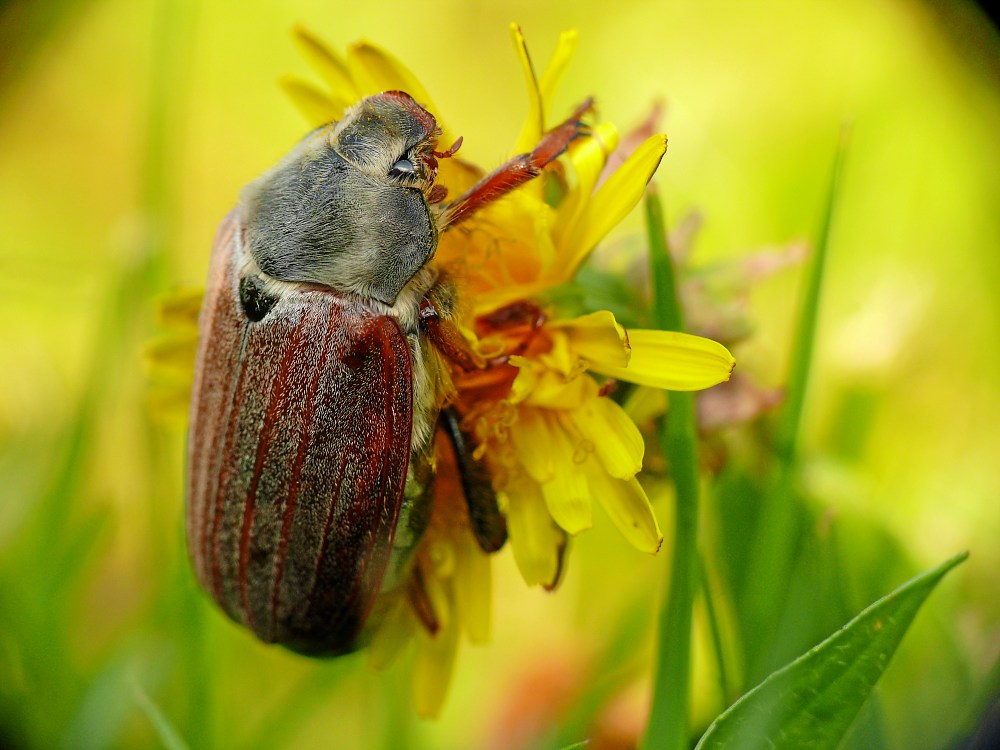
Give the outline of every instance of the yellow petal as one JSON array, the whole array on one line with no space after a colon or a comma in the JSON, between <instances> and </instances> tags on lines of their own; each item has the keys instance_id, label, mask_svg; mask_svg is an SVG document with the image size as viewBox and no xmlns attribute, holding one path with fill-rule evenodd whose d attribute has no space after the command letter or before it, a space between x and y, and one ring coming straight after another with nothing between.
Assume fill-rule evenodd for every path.
<instances>
[{"instance_id":1,"label":"yellow petal","mask_svg":"<svg viewBox=\"0 0 1000 750\"><path fill-rule=\"evenodd\" d=\"M559 207L554 233L558 241L572 231L589 201L596 185L605 167L608 158L618 145L619 138L617 130L612 123L604 122L593 127L589 137L576 140L569 151L569 157L577 183Z\"/></svg>"},{"instance_id":2,"label":"yellow petal","mask_svg":"<svg viewBox=\"0 0 1000 750\"><path fill-rule=\"evenodd\" d=\"M347 64L356 81L362 86L364 96L391 90L399 90L407 93L418 103L434 115L442 132L440 141L448 148L454 140L443 124L439 113L430 96L414 74L401 62L385 50L367 41L361 41L349 46L347 52Z\"/></svg>"},{"instance_id":3,"label":"yellow petal","mask_svg":"<svg viewBox=\"0 0 1000 750\"><path fill-rule=\"evenodd\" d=\"M520 154L530 152L538 143L545 130L542 97L535 72L527 49L525 40L520 28L516 23L511 23L510 30L512 41L525 78L529 101L529 111L525 122L514 146L514 154Z\"/></svg>"},{"instance_id":4,"label":"yellow petal","mask_svg":"<svg viewBox=\"0 0 1000 750\"><path fill-rule=\"evenodd\" d=\"M489 556L480 548L471 534L465 533L456 543L457 563L453 580L456 613L469 640L475 644L484 644L490 640L492 591L491 578L491 561Z\"/></svg>"},{"instance_id":5,"label":"yellow petal","mask_svg":"<svg viewBox=\"0 0 1000 750\"><path fill-rule=\"evenodd\" d=\"M626 368L607 360L593 359L590 363L590 370L618 379L649 386L681 391L700 390L728 380L736 361L724 346L709 339L684 333L639 329L633 329L628 333L631 346L631 357Z\"/></svg>"},{"instance_id":6,"label":"yellow petal","mask_svg":"<svg viewBox=\"0 0 1000 750\"><path fill-rule=\"evenodd\" d=\"M146 347L144 353L147 367L152 377L171 374L175 375L193 373L197 353L198 339L198 332L196 328L182 332L159 337L150 342Z\"/></svg>"},{"instance_id":7,"label":"yellow petal","mask_svg":"<svg viewBox=\"0 0 1000 750\"><path fill-rule=\"evenodd\" d=\"M597 462L590 461L586 468L593 496L598 500L613 522L628 542L641 551L656 554L662 543L662 535L647 496L637 479L620 480L610 477Z\"/></svg>"},{"instance_id":8,"label":"yellow petal","mask_svg":"<svg viewBox=\"0 0 1000 750\"><path fill-rule=\"evenodd\" d=\"M623 404L624 409L634 423L639 424L655 418L665 413L667 409L667 398L662 390L645 386L641 386L631 390Z\"/></svg>"},{"instance_id":9,"label":"yellow petal","mask_svg":"<svg viewBox=\"0 0 1000 750\"><path fill-rule=\"evenodd\" d=\"M511 404L519 404L523 402L530 396L538 382L540 373L532 361L520 356L512 356L508 362L519 369L511 388L508 399Z\"/></svg>"},{"instance_id":10,"label":"yellow petal","mask_svg":"<svg viewBox=\"0 0 1000 750\"><path fill-rule=\"evenodd\" d=\"M331 48L302 26L298 25L293 30L293 38L301 53L332 90L333 99L344 102L346 106L360 99L361 95L346 65Z\"/></svg>"},{"instance_id":11,"label":"yellow petal","mask_svg":"<svg viewBox=\"0 0 1000 750\"><path fill-rule=\"evenodd\" d=\"M542 492L548 510L553 519L562 529L571 534L577 534L593 525L592 518L590 492L586 479L580 469L580 464L585 455L577 457L577 448L574 444L575 436L568 433L556 415L548 414L546 418L550 443L547 449L552 454L555 470L552 479L542 484Z\"/></svg>"},{"instance_id":12,"label":"yellow petal","mask_svg":"<svg viewBox=\"0 0 1000 750\"><path fill-rule=\"evenodd\" d=\"M593 445L595 454L607 473L617 479L631 479L641 470L644 452L644 443L641 433L628 415L617 403L606 397L596 397L587 400L580 408L570 412L570 416L577 428Z\"/></svg>"},{"instance_id":13,"label":"yellow petal","mask_svg":"<svg viewBox=\"0 0 1000 750\"><path fill-rule=\"evenodd\" d=\"M524 209L531 212L534 244L533 253L538 258L542 271L540 275L549 275L557 258L553 238L553 226L556 216L552 208L541 201L541 190L534 194L522 192ZM536 180L532 182L540 182Z\"/></svg>"},{"instance_id":14,"label":"yellow petal","mask_svg":"<svg viewBox=\"0 0 1000 750\"><path fill-rule=\"evenodd\" d=\"M547 352L538 356L536 360L548 369L556 371L567 380L581 373L586 368L579 365L579 358L571 349L569 339L564 333L558 330L553 330L550 335L551 349Z\"/></svg>"},{"instance_id":15,"label":"yellow petal","mask_svg":"<svg viewBox=\"0 0 1000 750\"><path fill-rule=\"evenodd\" d=\"M165 295L156 301L156 318L159 325L181 327L191 329L197 329L199 315L204 295L204 289L181 289Z\"/></svg>"},{"instance_id":16,"label":"yellow petal","mask_svg":"<svg viewBox=\"0 0 1000 750\"><path fill-rule=\"evenodd\" d=\"M161 421L168 422L187 419L191 398L192 380L188 378L151 383L146 394L146 404L152 416Z\"/></svg>"},{"instance_id":17,"label":"yellow petal","mask_svg":"<svg viewBox=\"0 0 1000 750\"><path fill-rule=\"evenodd\" d=\"M409 643L417 628L416 622L405 597L397 597L374 634L368 650L368 664L375 669L383 669L393 662L398 655Z\"/></svg>"},{"instance_id":18,"label":"yellow petal","mask_svg":"<svg viewBox=\"0 0 1000 750\"><path fill-rule=\"evenodd\" d=\"M585 399L590 397L597 391L597 387L592 378L582 376L573 378L567 381L564 377L550 370L546 370L536 380L533 388L524 400L525 404L553 409L565 410L578 408Z\"/></svg>"},{"instance_id":19,"label":"yellow petal","mask_svg":"<svg viewBox=\"0 0 1000 750\"><path fill-rule=\"evenodd\" d=\"M627 367L630 361L630 338L624 327L618 324L613 314L608 311L599 311L570 320L550 322L547 326L566 333L571 348L579 355L592 362L597 361L609 363L621 367Z\"/></svg>"},{"instance_id":20,"label":"yellow petal","mask_svg":"<svg viewBox=\"0 0 1000 750\"><path fill-rule=\"evenodd\" d=\"M438 577L432 569L433 563L421 565L423 589L436 619L441 629L447 629L452 624L452 602L450 596L450 586L448 580Z\"/></svg>"},{"instance_id":21,"label":"yellow petal","mask_svg":"<svg viewBox=\"0 0 1000 750\"><path fill-rule=\"evenodd\" d=\"M530 477L539 483L549 482L554 476L556 468L553 455L549 448L551 440L547 423L543 416L544 410L523 406L517 410L517 421L510 427L510 435L518 460Z\"/></svg>"},{"instance_id":22,"label":"yellow petal","mask_svg":"<svg viewBox=\"0 0 1000 750\"><path fill-rule=\"evenodd\" d=\"M426 635L420 638L418 650L413 669L412 686L415 709L421 718L434 718L439 714L447 695L454 669L454 665L459 643L459 627L455 626L443 628L433 637Z\"/></svg>"},{"instance_id":23,"label":"yellow petal","mask_svg":"<svg viewBox=\"0 0 1000 750\"><path fill-rule=\"evenodd\" d=\"M643 195L646 186L659 164L666 149L666 136L658 134L650 137L607 179L590 200L573 229L563 240L560 254L569 259L567 275L572 275L588 256L596 244L631 211Z\"/></svg>"},{"instance_id":24,"label":"yellow petal","mask_svg":"<svg viewBox=\"0 0 1000 750\"><path fill-rule=\"evenodd\" d=\"M554 521L568 534L575 535L592 527L592 505L589 486L577 468L570 471L559 473L554 480L543 485L542 489L548 510Z\"/></svg>"},{"instance_id":25,"label":"yellow petal","mask_svg":"<svg viewBox=\"0 0 1000 750\"><path fill-rule=\"evenodd\" d=\"M361 91L362 95L371 95L390 90L404 91L425 107L430 105L430 98L427 92L412 73L397 59L387 51L367 41L362 40L349 45L347 52L347 66L354 78L362 87Z\"/></svg>"},{"instance_id":26,"label":"yellow petal","mask_svg":"<svg viewBox=\"0 0 1000 750\"><path fill-rule=\"evenodd\" d=\"M578 32L574 29L570 29L561 33L556 49L550 61L542 75L539 84L543 108L550 106L557 86L574 55L578 42Z\"/></svg>"},{"instance_id":27,"label":"yellow petal","mask_svg":"<svg viewBox=\"0 0 1000 750\"><path fill-rule=\"evenodd\" d=\"M564 542L563 536L554 524L548 512L539 485L526 477L513 481L504 494L508 509L507 517L509 538L515 560L523 578L528 585L550 585L558 578L560 551Z\"/></svg>"},{"instance_id":28,"label":"yellow petal","mask_svg":"<svg viewBox=\"0 0 1000 750\"><path fill-rule=\"evenodd\" d=\"M328 95L311 84L291 76L287 76L280 79L279 84L285 93L313 126L318 126L339 120L342 116L347 103L334 100Z\"/></svg>"}]
</instances>

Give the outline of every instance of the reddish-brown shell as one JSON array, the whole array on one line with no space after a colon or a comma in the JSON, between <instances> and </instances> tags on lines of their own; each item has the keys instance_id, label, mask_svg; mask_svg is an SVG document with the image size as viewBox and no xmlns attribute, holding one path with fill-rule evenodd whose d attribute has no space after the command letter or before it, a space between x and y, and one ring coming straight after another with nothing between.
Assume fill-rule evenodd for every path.
<instances>
[{"instance_id":1,"label":"reddish-brown shell","mask_svg":"<svg viewBox=\"0 0 1000 750\"><path fill-rule=\"evenodd\" d=\"M376 315L332 292L316 289L286 290L260 322L250 322L240 302L238 274L242 227L233 213L223 223L216 238L203 310L189 431L187 528L189 547L199 581L232 619L250 628L264 641L281 643L302 653L332 655L352 651L385 577L407 474L412 424L412 367L407 339L395 318Z\"/></svg>"}]
</instances>

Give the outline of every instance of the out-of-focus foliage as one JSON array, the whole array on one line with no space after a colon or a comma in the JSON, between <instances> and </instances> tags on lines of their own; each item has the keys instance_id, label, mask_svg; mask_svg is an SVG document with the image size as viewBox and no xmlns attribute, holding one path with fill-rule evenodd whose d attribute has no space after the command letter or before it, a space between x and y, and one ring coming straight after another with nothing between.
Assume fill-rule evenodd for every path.
<instances>
[{"instance_id":1,"label":"out-of-focus foliage","mask_svg":"<svg viewBox=\"0 0 1000 750\"><path fill-rule=\"evenodd\" d=\"M715 721L699 742L698 748L839 747L928 594L946 573L966 558L967 553L963 553L912 581L868 608L843 628L786 667L777 670L745 695Z\"/></svg>"},{"instance_id":2,"label":"out-of-focus foliage","mask_svg":"<svg viewBox=\"0 0 1000 750\"><path fill-rule=\"evenodd\" d=\"M516 5L284 3L266 7L212 3L112 0L102 3L0 4L0 311L5 356L0 374L0 746L133 747L181 739L194 748L336 745L340 747L561 747L587 736L635 743L644 727L653 655L652 606L663 588L666 558L637 555L600 521L574 545L574 567L555 596L524 590L508 552L496 559L494 643L462 654L451 697L439 723L420 723L412 716L402 667L375 675L356 656L320 664L257 643L214 611L193 586L182 542L183 425L151 418L142 349L155 334L154 301L175 287L201 284L215 227L243 186L301 137L305 126L274 82L282 73L305 71L285 30L301 20L335 43L368 36L413 66L474 160L491 165L504 158L527 111L519 69L508 47L507 23L517 19L543 59L566 26L580 29L579 56L560 87L557 112L594 93L604 116L623 125L643 119L653 99L665 100L669 149L657 181L673 226L694 206L707 218L692 263L708 267L756 247L815 237L838 127L848 117L854 130L829 247L815 351L786 519L791 568L781 598L761 609L753 555L775 434L767 419L705 437L700 542L712 612L703 596L696 607L691 722L696 735L733 700L919 571L967 548L972 556L930 597L846 743L850 747L937 748L967 733L996 686L1000 571L1000 429L1000 303L1000 152L1000 68L996 33L965 3L866 2L658 3ZM770 387L786 383L802 273L791 269L759 286L752 295L753 334L735 350L740 369ZM638 215L597 258L612 276L630 269L645 247ZM651 457L649 489L668 540L673 499Z\"/></svg>"}]
</instances>

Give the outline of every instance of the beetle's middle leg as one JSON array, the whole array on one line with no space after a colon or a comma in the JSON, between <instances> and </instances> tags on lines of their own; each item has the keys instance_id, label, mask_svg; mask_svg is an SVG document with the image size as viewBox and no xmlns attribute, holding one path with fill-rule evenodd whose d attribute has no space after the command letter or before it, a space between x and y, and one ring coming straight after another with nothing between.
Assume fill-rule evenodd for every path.
<instances>
[{"instance_id":1,"label":"beetle's middle leg","mask_svg":"<svg viewBox=\"0 0 1000 750\"><path fill-rule=\"evenodd\" d=\"M486 464L474 456L477 445L475 437L462 426L459 409L452 405L443 408L438 417L437 428L447 439L447 449L452 452L462 492L468 509L471 530L479 545L485 552L494 552L500 549L507 540L506 521L499 508L490 473ZM451 316L454 303L454 284L447 275L442 274L420 302L419 315L422 330L434 348L455 366L467 372L482 370L486 365L485 360L465 338Z\"/></svg>"}]
</instances>

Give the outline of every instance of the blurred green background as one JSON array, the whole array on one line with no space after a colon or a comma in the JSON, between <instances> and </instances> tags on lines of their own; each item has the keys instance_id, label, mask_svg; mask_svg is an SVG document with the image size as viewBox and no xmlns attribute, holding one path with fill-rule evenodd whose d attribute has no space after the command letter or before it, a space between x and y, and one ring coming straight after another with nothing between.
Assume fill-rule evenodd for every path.
<instances>
[{"instance_id":1,"label":"blurred green background","mask_svg":"<svg viewBox=\"0 0 1000 750\"><path fill-rule=\"evenodd\" d=\"M465 135L464 156L491 167L508 155L528 106L506 26L518 20L541 67L565 28L579 28L580 48L557 96L556 115L593 93L601 115L626 131L662 100L670 148L656 178L672 222L694 208L706 216L694 263L709 264L815 235L838 129L845 119L854 123L823 295L817 360L807 408L802 474L822 528L837 528L839 554L827 563L854 570L862 589L844 597L855 612L914 573L964 548L973 553L932 598L881 684L889 747L941 747L967 731L996 680L1000 639L1000 302L1000 46L996 32L970 4L905 1L730 2L380 3L9 0L0 3L0 316L3 326L0 378L0 747L144 747L158 744L151 723L162 714L192 747L546 747L555 716L587 715L579 724L635 737L647 699L650 622L666 560L637 554L602 521L576 542L567 580L556 595L524 589L508 551L497 558L494 641L488 648L464 648L446 711L435 724L411 716L405 666L375 675L356 656L325 666L255 643L194 593L182 544L183 419L151 419L142 350L157 333L154 300L176 288L202 285L214 230L244 185L283 154L308 127L275 84L284 73L310 74L287 33L300 21L338 48L364 37L390 50L418 74L453 131ZM784 382L802 272L793 268L757 287L752 298L753 338L735 350L740 369L775 387ZM699 646L693 722L702 728L723 708ZM609 243L610 248L642 248L640 216L633 216ZM655 501L665 532L670 528L669 502ZM619 660L606 649L624 643L634 644Z\"/></svg>"}]
</instances>

